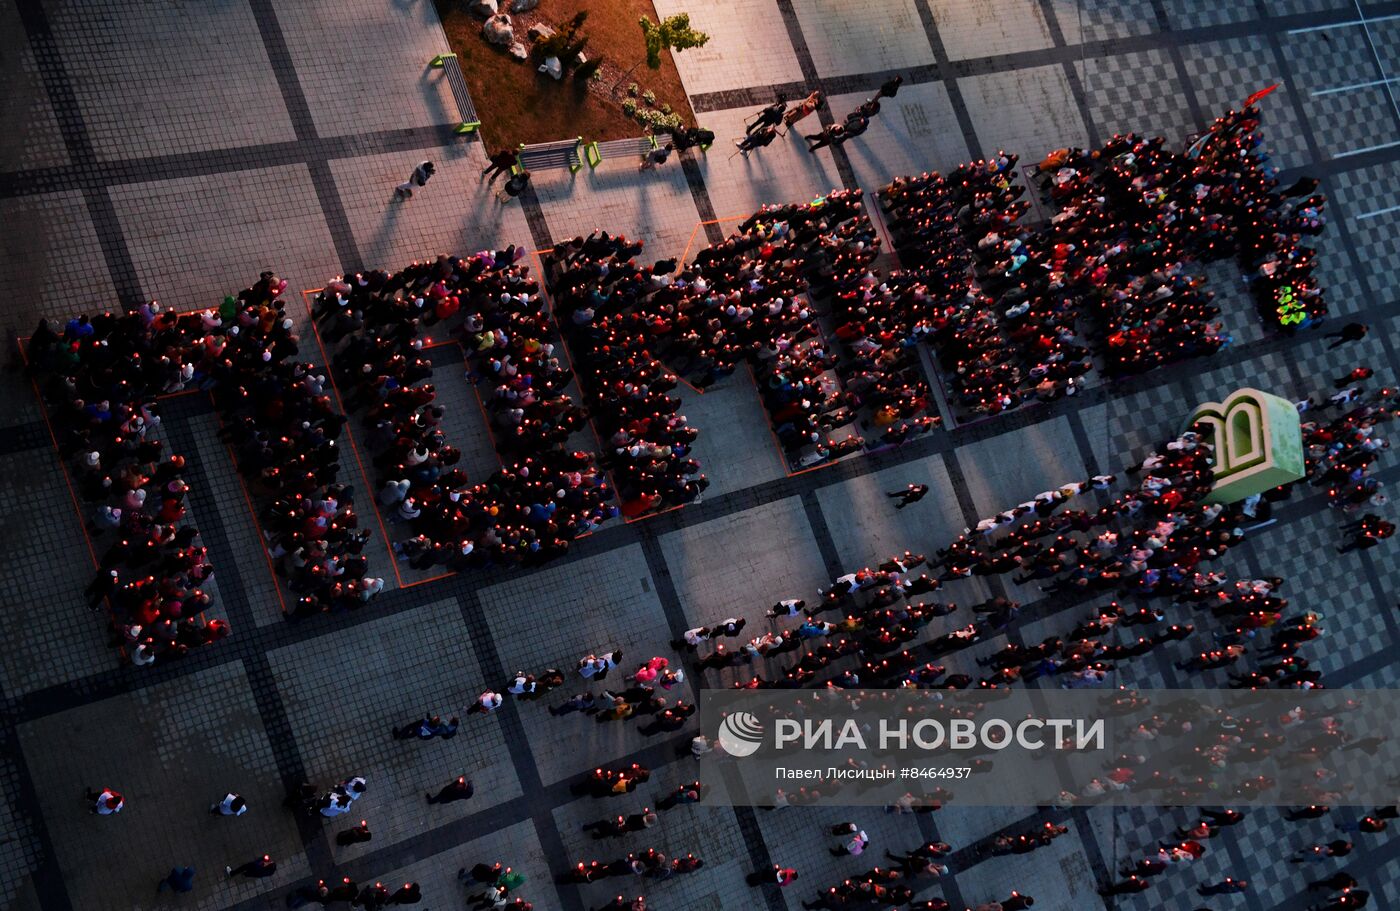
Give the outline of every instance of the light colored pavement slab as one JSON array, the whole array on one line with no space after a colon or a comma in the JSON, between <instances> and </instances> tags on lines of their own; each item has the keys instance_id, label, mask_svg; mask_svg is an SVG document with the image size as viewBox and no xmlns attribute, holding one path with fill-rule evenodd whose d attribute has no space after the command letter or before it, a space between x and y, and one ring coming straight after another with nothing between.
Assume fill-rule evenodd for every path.
<instances>
[{"instance_id":1,"label":"light colored pavement slab","mask_svg":"<svg viewBox=\"0 0 1400 911\"><path fill-rule=\"evenodd\" d=\"M793 4L801 23L802 31L818 72L825 76L882 71L933 64L934 55L925 32L914 0L869 0L856 12L842 0L794 0Z\"/></svg>"},{"instance_id":2,"label":"light colored pavement slab","mask_svg":"<svg viewBox=\"0 0 1400 911\"><path fill-rule=\"evenodd\" d=\"M51 5L50 23L98 156L111 161L182 152L205 151L296 139L296 135L263 44L255 16L247 0L195 5L160 3L131 4L113 0Z\"/></svg>"},{"instance_id":3,"label":"light colored pavement slab","mask_svg":"<svg viewBox=\"0 0 1400 911\"><path fill-rule=\"evenodd\" d=\"M241 663L231 663L178 680L86 705L23 726L19 734L67 886L76 908L111 907L112 895L122 895L146 908L221 908L283 886L309 873L293 816L280 805L284 794L274 755ZM169 891L157 899L154 888L174 864L196 868L195 891L174 901ZM82 793L86 788L115 787L128 803L119 816L92 815ZM278 873L267 879L226 879L222 867L244 863L266 852L278 862ZM231 790L248 801L248 814L234 819L210 815L207 809ZM122 743L119 751L102 747Z\"/></svg>"},{"instance_id":4,"label":"light colored pavement slab","mask_svg":"<svg viewBox=\"0 0 1400 911\"><path fill-rule=\"evenodd\" d=\"M455 600L445 599L420 606L416 611L372 621L311 642L279 649L269 655L311 781L324 787L359 773L368 777L368 791L356 802L355 812L339 819L331 829L348 828L361 817L371 819L375 839L368 847L377 848L518 796L521 792L496 716L465 715L465 710L484 688L470 637ZM423 742L394 740L391 729L419 720L425 713L460 716L462 724L455 738ZM428 805L423 798L464 773L477 788L474 799L442 805ZM338 851L352 855L366 851L366 845Z\"/></svg>"},{"instance_id":5,"label":"light colored pavement slab","mask_svg":"<svg viewBox=\"0 0 1400 911\"><path fill-rule=\"evenodd\" d=\"M482 249L495 249L512 243L529 247L530 235L520 203L502 204L495 197L503 182L499 176L491 186L480 180L480 172L487 164L484 144L465 141L437 150L382 154L335 160L330 163L361 256L366 264L394 271L412 262L449 252L465 256ZM403 202L393 199L393 191L423 159L431 159L438 169L428 185Z\"/></svg>"},{"instance_id":6,"label":"light colored pavement slab","mask_svg":"<svg viewBox=\"0 0 1400 911\"><path fill-rule=\"evenodd\" d=\"M273 5L319 135L336 136L459 122L459 114L442 71L427 66L433 56L448 51L436 10L431 0L350 0L341 3L322 0L277 0ZM346 65L346 61L373 61L373 65Z\"/></svg>"},{"instance_id":7,"label":"light colored pavement slab","mask_svg":"<svg viewBox=\"0 0 1400 911\"><path fill-rule=\"evenodd\" d=\"M251 285L265 268L287 279L290 292L317 287L342 271L306 166L294 165L253 171L123 186L112 190L113 199L145 295L179 311L219 305L223 297Z\"/></svg>"},{"instance_id":8,"label":"light colored pavement slab","mask_svg":"<svg viewBox=\"0 0 1400 911\"><path fill-rule=\"evenodd\" d=\"M658 0L654 4L660 17L688 13L693 27L711 36L706 45L676 54L674 59L687 93L693 96L703 93L743 88L761 84L802 80L802 72L787 36L779 9L772 0L716 0L700 4L687 3L682 0Z\"/></svg>"},{"instance_id":9,"label":"light colored pavement slab","mask_svg":"<svg viewBox=\"0 0 1400 911\"><path fill-rule=\"evenodd\" d=\"M1029 51L1050 47L1054 43L1043 5L1033 0L933 0L931 5L940 36L950 59L958 60Z\"/></svg>"}]
</instances>

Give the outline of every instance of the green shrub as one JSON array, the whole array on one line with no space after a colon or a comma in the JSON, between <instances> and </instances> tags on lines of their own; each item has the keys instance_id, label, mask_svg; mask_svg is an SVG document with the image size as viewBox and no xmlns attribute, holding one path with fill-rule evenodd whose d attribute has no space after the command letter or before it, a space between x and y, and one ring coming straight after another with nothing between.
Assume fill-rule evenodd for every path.
<instances>
[{"instance_id":1,"label":"green shrub","mask_svg":"<svg viewBox=\"0 0 1400 911\"><path fill-rule=\"evenodd\" d=\"M635 117L638 111L636 102L630 99L623 100L622 109L625 115L629 117Z\"/></svg>"},{"instance_id":2,"label":"green shrub","mask_svg":"<svg viewBox=\"0 0 1400 911\"><path fill-rule=\"evenodd\" d=\"M672 107L667 103L663 103L660 108L661 113L668 115L672 113Z\"/></svg>"},{"instance_id":3,"label":"green shrub","mask_svg":"<svg viewBox=\"0 0 1400 911\"><path fill-rule=\"evenodd\" d=\"M653 91L647 90L642 95L642 99L648 106L655 105L656 97Z\"/></svg>"},{"instance_id":4,"label":"green shrub","mask_svg":"<svg viewBox=\"0 0 1400 911\"><path fill-rule=\"evenodd\" d=\"M634 98L638 96L640 89L637 83L633 82L628 84L626 91L628 95Z\"/></svg>"}]
</instances>

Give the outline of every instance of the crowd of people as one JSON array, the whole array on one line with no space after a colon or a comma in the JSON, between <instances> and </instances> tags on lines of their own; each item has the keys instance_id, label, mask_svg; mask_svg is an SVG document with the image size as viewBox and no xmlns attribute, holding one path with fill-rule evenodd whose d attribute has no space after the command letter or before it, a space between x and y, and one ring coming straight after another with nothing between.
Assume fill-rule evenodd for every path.
<instances>
[{"instance_id":1,"label":"crowd of people","mask_svg":"<svg viewBox=\"0 0 1400 911\"><path fill-rule=\"evenodd\" d=\"M646 269L636 262L644 243L599 232L554 245L547 267L547 279L555 312L570 347L590 414L604 444L603 462L616 484L623 515L628 519L697 500L709 483L690 453L698 433L679 412L680 399L669 394L679 382L652 353L653 340L673 331L678 318L675 305L686 295L684 277L674 277L675 261L662 261Z\"/></svg>"},{"instance_id":2,"label":"crowd of people","mask_svg":"<svg viewBox=\"0 0 1400 911\"><path fill-rule=\"evenodd\" d=\"M180 524L186 510L185 457L162 458L158 397L189 391L209 391L242 475L263 504L259 512L267 550L300 598L293 616L362 604L382 588L361 553L369 532L359 530L350 487L339 480L339 438L344 422L316 366L297 360L299 344L281 298L286 283L269 272L216 309L177 314L153 301L127 313L73 318L59 332L42 320L29 344L30 370L39 382L65 458L71 458L82 499L92 505L90 530L100 540L109 531L116 533L87 592L91 606L109 603L115 636L138 666L227 635L228 623L204 618L213 569L193 527Z\"/></svg>"},{"instance_id":3,"label":"crowd of people","mask_svg":"<svg viewBox=\"0 0 1400 911\"><path fill-rule=\"evenodd\" d=\"M1312 274L1315 254L1299 238L1322 231L1324 197L1311 193L1317 182L1307 177L1280 194L1263 148L1258 109L1249 107L1220 118L1200 140L1181 153L1168 148L1164 139L1118 134L1095 151L1063 147L1037 164L1034 188L1054 207L1047 224L1031 227L1021 221L1031 206L1015 176L1016 156L1005 154L959 167L945 177L936 173L897 178L880 192L904 267L890 281L920 287L923 333L933 343L959 409L970 415L995 414L1032 399L1046 400L1074 394L1096 351L1111 376L1139 373L1176 360L1209 354L1230 343L1209 290L1191 264L1235 255L1277 325L1304 326L1326 314L1322 292Z\"/></svg>"},{"instance_id":4,"label":"crowd of people","mask_svg":"<svg viewBox=\"0 0 1400 911\"><path fill-rule=\"evenodd\" d=\"M167 451L162 438L159 396L184 390L193 380L178 317L153 302L129 313L74 317L60 327L41 319L27 346L28 367L44 399L60 453L76 483L75 492L87 512L89 537L102 554L86 593L89 608L97 612L105 603L111 643L120 647L128 660L141 667L172 658L229 634L227 621L207 617L214 570L196 527L185 521L189 488L185 457Z\"/></svg>"},{"instance_id":5,"label":"crowd of people","mask_svg":"<svg viewBox=\"0 0 1400 911\"><path fill-rule=\"evenodd\" d=\"M700 250L688 265L665 259L646 268L635 262L643 245L601 232L558 244L552 253L549 282L559 319L574 352L593 415L607 440L626 515L693 500L707 483L687 453L695 433L675 411L679 401L670 395L678 376L702 392L745 363L753 369L777 439L792 467L807 467L867 447L854 425L876 428L870 447L900 443L934 426L938 419L928 415L929 395L910 343L912 329L894 295L871 267L881 242L855 191L835 191L810 204L766 207L739 224L734 235ZM830 344L819 320L829 314L836 343Z\"/></svg>"},{"instance_id":6,"label":"crowd of people","mask_svg":"<svg viewBox=\"0 0 1400 911\"><path fill-rule=\"evenodd\" d=\"M573 376L556 347L537 281L520 261L524 251L514 246L464 257L442 255L395 272L368 271L334 280L319 294L313 313L333 351L332 365L350 411L363 421L365 447L376 471L377 499L386 518L411 530L393 543L398 556L417 569L538 564L565 553L572 542L618 514L605 469L595 453L568 448L569 436L585 425L589 414L564 391ZM460 466L461 452L441 430L445 409L438 403L427 335L438 323L460 338L471 381L489 390L483 398L501 467L485 479L470 478Z\"/></svg>"}]
</instances>

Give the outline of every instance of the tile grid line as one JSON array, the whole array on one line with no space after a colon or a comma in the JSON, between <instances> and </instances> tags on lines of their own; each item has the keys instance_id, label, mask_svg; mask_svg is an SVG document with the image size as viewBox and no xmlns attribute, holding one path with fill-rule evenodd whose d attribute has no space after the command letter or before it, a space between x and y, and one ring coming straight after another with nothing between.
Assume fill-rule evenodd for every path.
<instances>
[{"instance_id":1,"label":"tile grid line","mask_svg":"<svg viewBox=\"0 0 1400 911\"><path fill-rule=\"evenodd\" d=\"M1179 44L1174 41L1168 41L1166 48L1176 74L1191 117L1197 130L1204 130L1214 119L1205 115L1199 102ZM1170 35L1174 33L1163 0L1152 0L1152 6L1161 32Z\"/></svg>"},{"instance_id":2,"label":"tile grid line","mask_svg":"<svg viewBox=\"0 0 1400 911\"><path fill-rule=\"evenodd\" d=\"M1084 82L1077 67L1083 63L1082 55L1078 60L1065 60L1061 65L1076 105L1086 128L1086 136L1091 148L1101 147L1102 140L1088 103L1088 98ZM1054 47L1066 47L1067 43L1053 0L1038 0L1050 34Z\"/></svg>"},{"instance_id":3,"label":"tile grid line","mask_svg":"<svg viewBox=\"0 0 1400 911\"><path fill-rule=\"evenodd\" d=\"M304 142L314 142L318 136L313 116L271 0L249 0L249 6L253 14L273 73L298 140ZM361 268L362 262L347 215L328 162L325 158L307 160L306 167L343 273L350 274Z\"/></svg>"},{"instance_id":4,"label":"tile grid line","mask_svg":"<svg viewBox=\"0 0 1400 911\"><path fill-rule=\"evenodd\" d=\"M63 141L71 161L82 168L97 160L93 144L75 91L41 0L18 0L17 5L22 23L58 124ZM126 308L139 307L144 301L138 274L108 187L99 183L82 186L84 201L97 236L105 264L119 298Z\"/></svg>"},{"instance_id":5,"label":"tile grid line","mask_svg":"<svg viewBox=\"0 0 1400 911\"><path fill-rule=\"evenodd\" d=\"M821 505L814 488L803 492L800 497L809 527L816 542L829 578L834 579L845 572L838 549Z\"/></svg>"},{"instance_id":6,"label":"tile grid line","mask_svg":"<svg viewBox=\"0 0 1400 911\"><path fill-rule=\"evenodd\" d=\"M258 628L247 599L239 562L234 555L208 470L196 445L193 431L186 422L161 423L172 448L186 459L186 473L191 479L188 500L199 520L200 537L212 556L219 598L217 602L227 614L235 635ZM287 794L292 794L298 786L308 781L306 766L300 752L288 711L281 697L266 649L250 647L253 640L246 638L241 642L235 639L258 713L274 755L280 779ZM297 814L297 827L308 862L315 873L329 881L333 875L334 863L326 836L317 819ZM217 644L205 648L219 648Z\"/></svg>"},{"instance_id":7,"label":"tile grid line","mask_svg":"<svg viewBox=\"0 0 1400 911\"><path fill-rule=\"evenodd\" d=\"M922 26L935 59L936 66L968 151L972 159L982 159L985 155L967 104L957 84L957 78L942 38L929 0L914 0Z\"/></svg>"},{"instance_id":8,"label":"tile grid line","mask_svg":"<svg viewBox=\"0 0 1400 911\"><path fill-rule=\"evenodd\" d=\"M786 31L804 79L800 94L804 95L823 84L802 29L801 23L792 0L776 0ZM848 189L855 189L859 186L847 152L842 145L828 145L825 150L830 153L844 187ZM827 102L816 113L824 128L836 122L831 110L831 106Z\"/></svg>"}]
</instances>

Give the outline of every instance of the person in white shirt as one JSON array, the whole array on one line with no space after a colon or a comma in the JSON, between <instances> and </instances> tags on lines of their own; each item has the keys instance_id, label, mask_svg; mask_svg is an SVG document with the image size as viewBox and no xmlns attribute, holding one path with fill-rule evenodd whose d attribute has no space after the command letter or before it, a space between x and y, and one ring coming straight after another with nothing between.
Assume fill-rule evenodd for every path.
<instances>
[{"instance_id":1,"label":"person in white shirt","mask_svg":"<svg viewBox=\"0 0 1400 911\"><path fill-rule=\"evenodd\" d=\"M120 812L124 806L124 796L110 788L104 788L99 791L89 788L85 795L87 800L93 802L91 812L100 815L113 815Z\"/></svg>"},{"instance_id":2,"label":"person in white shirt","mask_svg":"<svg viewBox=\"0 0 1400 911\"><path fill-rule=\"evenodd\" d=\"M234 816L240 816L247 812L247 803L240 795L229 792L218 802L210 805L209 811L211 815Z\"/></svg>"}]
</instances>

